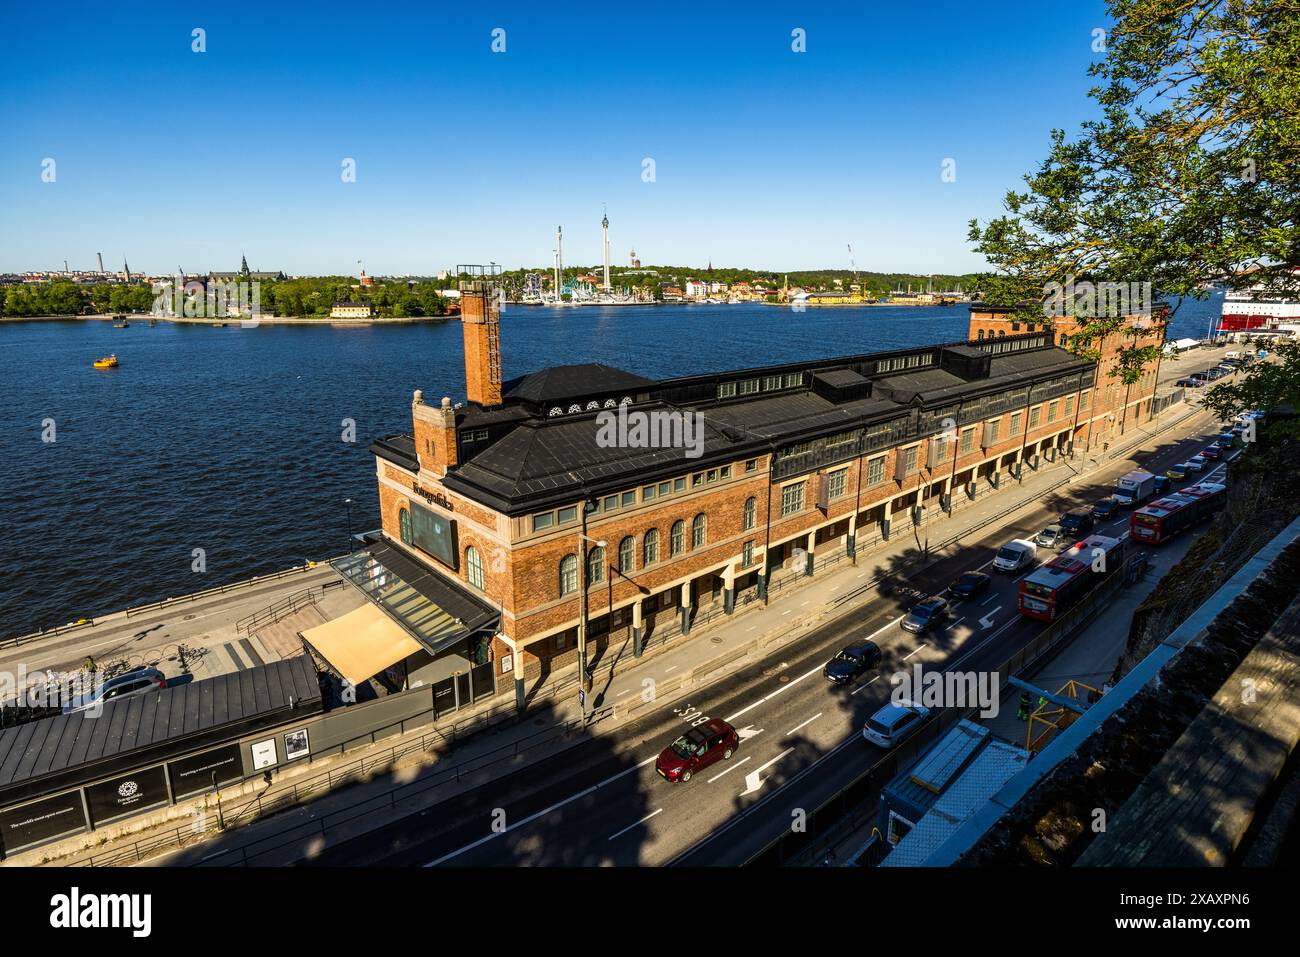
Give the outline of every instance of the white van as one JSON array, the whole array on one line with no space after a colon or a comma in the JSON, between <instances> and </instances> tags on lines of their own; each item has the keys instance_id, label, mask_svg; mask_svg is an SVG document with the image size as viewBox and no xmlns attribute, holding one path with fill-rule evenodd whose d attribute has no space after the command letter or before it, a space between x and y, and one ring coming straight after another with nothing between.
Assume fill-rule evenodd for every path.
<instances>
[{"instance_id":1,"label":"white van","mask_svg":"<svg viewBox=\"0 0 1300 957\"><path fill-rule=\"evenodd\" d=\"M1033 564L1036 558L1037 546L1031 541L1023 539L1015 539L1003 546L997 553L992 564L996 570L1008 573L1012 573Z\"/></svg>"},{"instance_id":2,"label":"white van","mask_svg":"<svg viewBox=\"0 0 1300 957\"><path fill-rule=\"evenodd\" d=\"M1238 359L1242 357L1242 353L1239 351L1234 350L1230 351L1227 351L1224 356L1225 359Z\"/></svg>"}]
</instances>

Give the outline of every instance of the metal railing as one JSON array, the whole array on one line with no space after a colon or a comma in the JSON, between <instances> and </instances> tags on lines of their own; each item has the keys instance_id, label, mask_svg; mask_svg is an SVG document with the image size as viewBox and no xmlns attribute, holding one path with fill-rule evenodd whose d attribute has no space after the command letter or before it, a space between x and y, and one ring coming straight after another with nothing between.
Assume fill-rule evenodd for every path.
<instances>
[{"instance_id":1,"label":"metal railing","mask_svg":"<svg viewBox=\"0 0 1300 957\"><path fill-rule=\"evenodd\" d=\"M340 579L313 586L296 592L260 611L236 621L236 634L250 634L257 628L273 623L310 605L314 604L327 590L347 584L344 580Z\"/></svg>"}]
</instances>

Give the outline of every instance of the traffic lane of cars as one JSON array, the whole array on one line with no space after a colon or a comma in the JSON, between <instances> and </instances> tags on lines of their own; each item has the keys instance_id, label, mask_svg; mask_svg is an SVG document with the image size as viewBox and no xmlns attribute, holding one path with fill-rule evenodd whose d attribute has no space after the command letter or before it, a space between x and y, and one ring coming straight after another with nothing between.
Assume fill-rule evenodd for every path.
<instances>
[{"instance_id":1,"label":"traffic lane of cars","mask_svg":"<svg viewBox=\"0 0 1300 957\"><path fill-rule=\"evenodd\" d=\"M1036 562L1014 578L1003 579L990 593L981 595L979 602L979 613L971 619L971 624L958 633L957 637L964 640L978 631L988 638L993 638L1007 630L1010 626L1023 622L1016 611L1016 594L1019 579L1030 573L1040 563ZM629 769L621 770L619 780L636 787L644 786L675 789L663 782L652 766L658 755L652 743L643 750L638 749L636 756L640 761L634 770L640 772L635 775L629 773ZM821 720L824 716L824 709L807 713L800 722L795 723L806 734L826 735L828 745L859 733L859 728L842 728L833 733L829 723ZM870 634L876 635L897 625L900 616L884 614L873 617ZM710 717L702 711L687 705L679 711L682 726L688 726L694 721ZM826 663L824 657L820 664L814 663L797 674L801 687L811 680L812 672L825 669ZM780 692L779 688L763 696L761 700L744 706L736 716L739 719ZM855 696L869 685L879 682L880 674L866 678L848 689L849 695ZM741 741L741 746L728 761L750 756L751 747L745 747L747 739ZM944 632L949 632L961 625L965 614L951 616ZM928 655L924 650L928 642L922 642L907 655L923 654ZM653 809L652 813L659 817L665 814L665 809L662 805ZM809 658L817 655L816 650L811 655L803 657L803 664L797 664L798 669L809 663ZM960 561L950 564L946 559L943 564L960 568ZM800 695L786 699L793 702L800 700ZM760 707L755 713L761 715L767 713ZM770 752L765 752L760 755L766 761ZM872 700L881 689L877 689L871 693ZM621 827L635 826L638 822L634 821ZM782 751L778 750L771 757L779 757ZM986 562L981 568L987 568L991 562ZM997 576L990 581L998 581L1002 576ZM712 777L718 772L712 772L708 777ZM647 827L655 826L647 823Z\"/></svg>"}]
</instances>

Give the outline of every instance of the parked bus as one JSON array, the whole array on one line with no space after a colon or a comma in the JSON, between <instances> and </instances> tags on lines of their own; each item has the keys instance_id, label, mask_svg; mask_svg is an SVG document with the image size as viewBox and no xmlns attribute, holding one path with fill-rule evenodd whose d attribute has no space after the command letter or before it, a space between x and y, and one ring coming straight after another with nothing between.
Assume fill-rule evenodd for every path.
<instances>
[{"instance_id":1,"label":"parked bus","mask_svg":"<svg viewBox=\"0 0 1300 957\"><path fill-rule=\"evenodd\" d=\"M1018 602L1020 612L1024 615L1046 621L1056 620L1102 579L1111 573L1123 563L1126 547L1125 542L1121 539L1100 535L1091 535L1041 567L1021 581Z\"/></svg>"},{"instance_id":2,"label":"parked bus","mask_svg":"<svg viewBox=\"0 0 1300 957\"><path fill-rule=\"evenodd\" d=\"M1174 494L1166 496L1134 512L1130 517L1130 533L1134 541L1146 544L1158 544L1168 541L1184 529L1222 509L1226 499L1226 486L1218 483L1206 482L1187 487Z\"/></svg>"}]
</instances>

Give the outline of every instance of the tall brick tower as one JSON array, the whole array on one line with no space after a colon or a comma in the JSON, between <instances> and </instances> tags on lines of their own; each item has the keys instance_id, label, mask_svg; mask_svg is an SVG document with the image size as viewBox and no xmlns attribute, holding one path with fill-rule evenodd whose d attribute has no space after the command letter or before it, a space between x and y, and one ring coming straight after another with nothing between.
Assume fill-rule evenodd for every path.
<instances>
[{"instance_id":1,"label":"tall brick tower","mask_svg":"<svg viewBox=\"0 0 1300 957\"><path fill-rule=\"evenodd\" d=\"M501 287L499 266L458 266L457 274L470 276L459 282L467 394L468 400L484 407L499 406L502 401L502 373L500 352L499 321Z\"/></svg>"}]
</instances>

